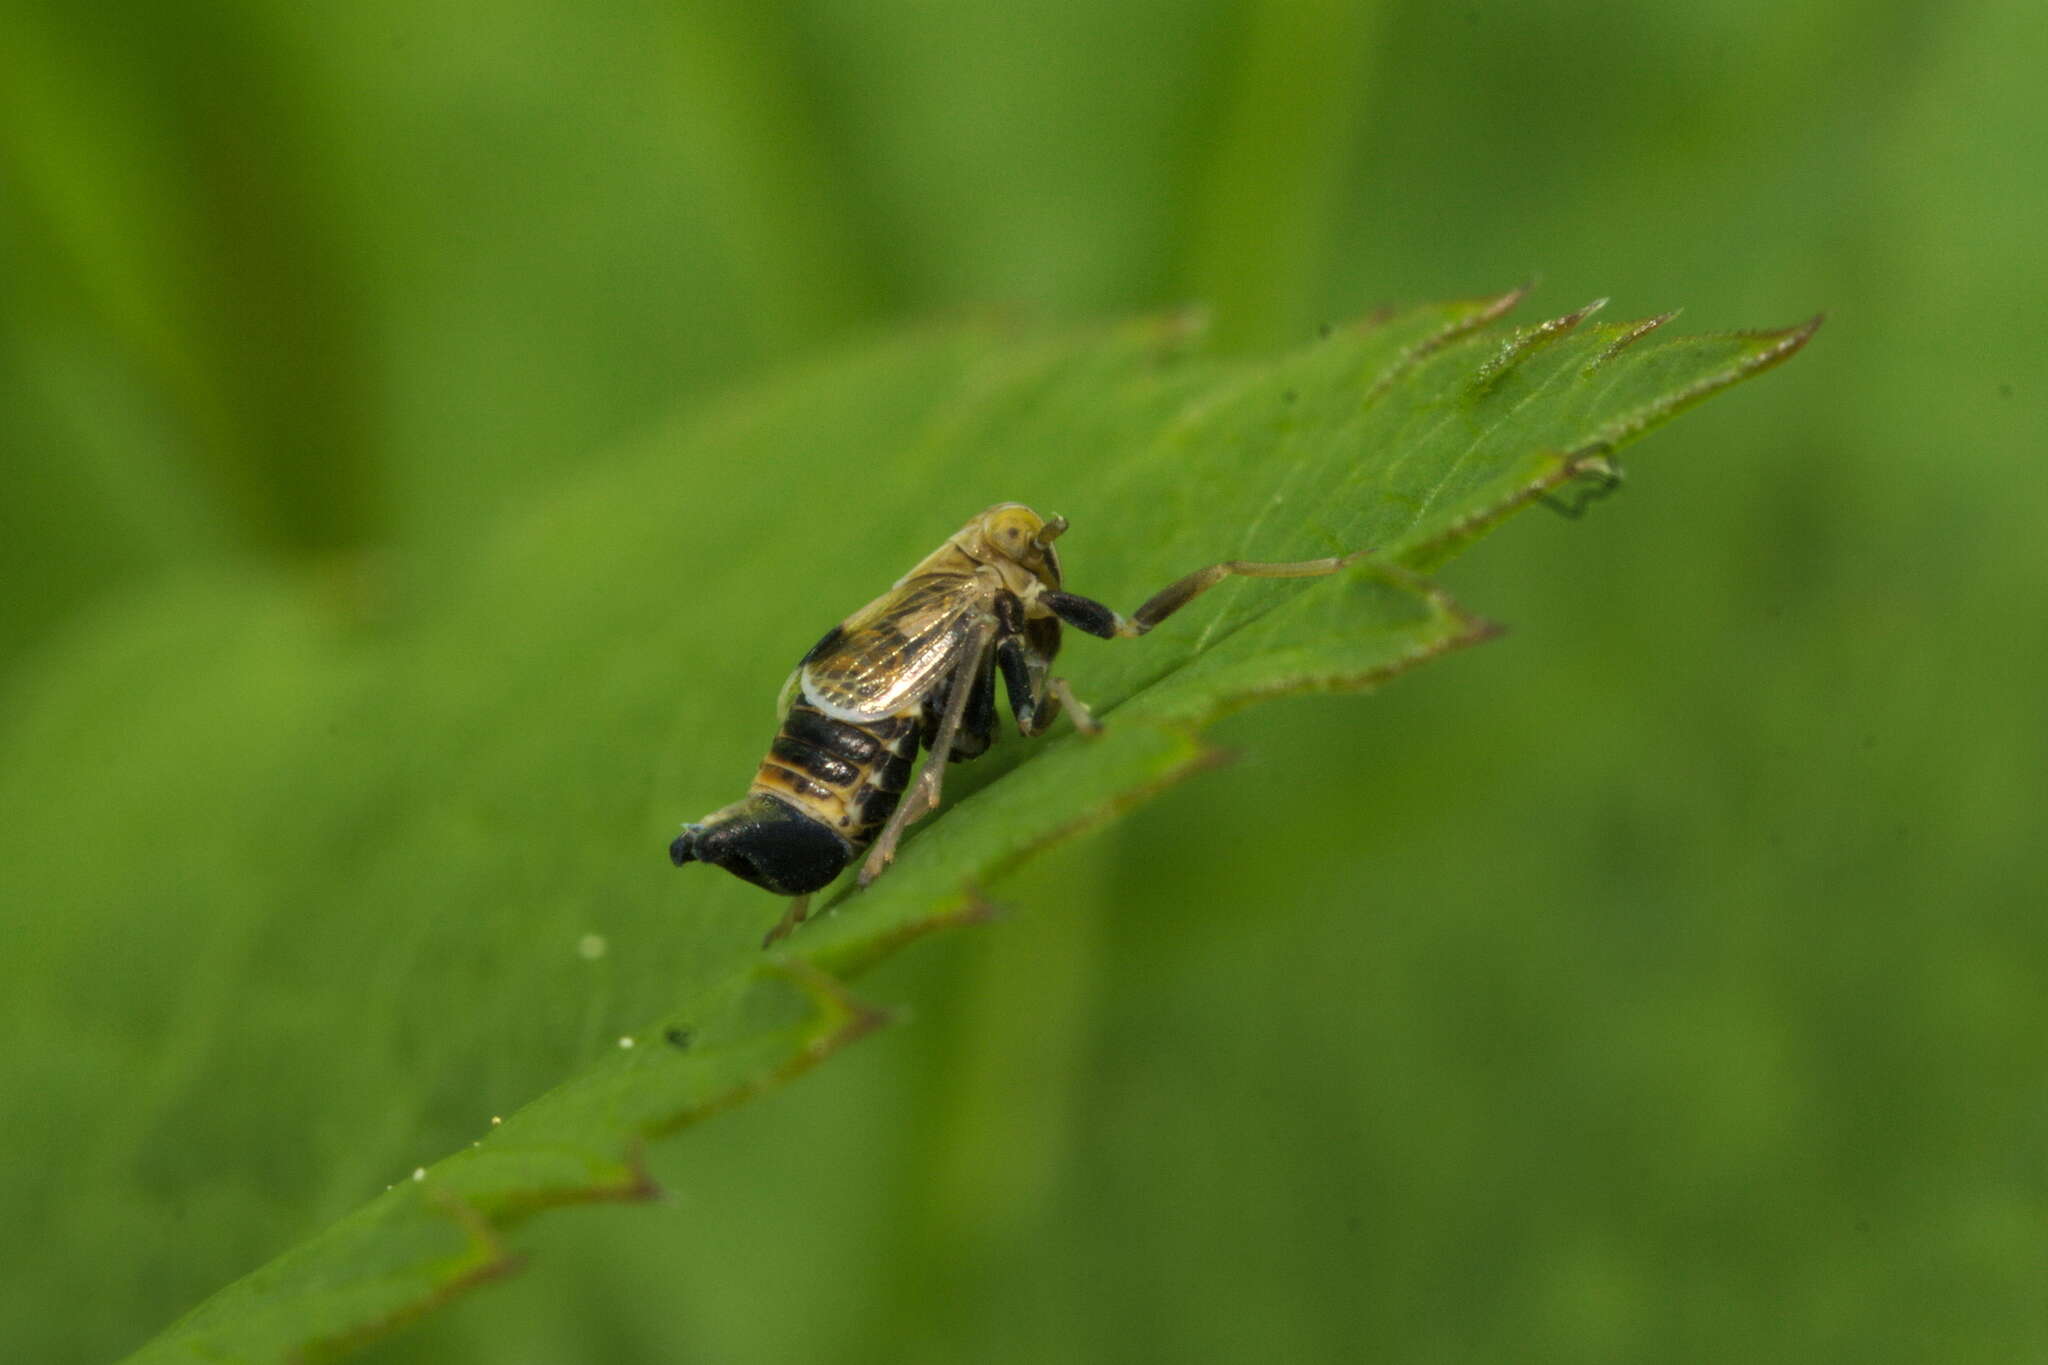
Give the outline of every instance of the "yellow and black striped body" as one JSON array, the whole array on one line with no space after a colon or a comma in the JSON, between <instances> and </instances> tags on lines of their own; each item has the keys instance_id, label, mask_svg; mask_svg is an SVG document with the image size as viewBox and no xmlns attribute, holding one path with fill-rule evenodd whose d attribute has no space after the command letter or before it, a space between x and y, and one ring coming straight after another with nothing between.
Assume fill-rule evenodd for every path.
<instances>
[{"instance_id":1,"label":"yellow and black striped body","mask_svg":"<svg viewBox=\"0 0 2048 1365\"><path fill-rule=\"evenodd\" d=\"M875 867L887 865L904 825L935 805L945 764L981 755L993 741L999 673L1023 733L1038 734L1057 712L1058 699L1043 696L1046 671L1059 646L1059 620L1035 598L1060 586L1059 564L1049 542L1066 528L1063 520L1048 523L1020 504L1000 504L975 519L876 599L828 631L798 663L783 692L780 727L744 798L689 824L669 846L672 862L705 862L778 894L802 898L826 886L867 849ZM904 805L920 748L931 754L912 806Z\"/></svg>"},{"instance_id":2,"label":"yellow and black striped body","mask_svg":"<svg viewBox=\"0 0 2048 1365\"><path fill-rule=\"evenodd\" d=\"M947 764L983 754L993 740L998 681L1021 736L1039 736L1063 713L1090 735L1102 728L1053 668L1065 625L1106 640L1142 636L1208 589L1230 577L1293 579L1335 575L1369 551L1291 562L1221 560L1175 579L1125 617L1104 603L1066 591L1054 541L1068 530L1065 517L1043 518L1021 503L999 503L972 519L884 593L833 627L802 659L783 689L780 729L745 798L685 826L668 850L673 863L710 863L762 888L796 898L767 940L770 944L804 920L811 894L826 887L866 850L858 881L864 887L890 866L907 826L938 807ZM913 787L910 774L920 747L928 755Z\"/></svg>"},{"instance_id":3,"label":"yellow and black striped body","mask_svg":"<svg viewBox=\"0 0 2048 1365\"><path fill-rule=\"evenodd\" d=\"M800 696L794 698L780 728L749 789L749 795L764 794L783 801L846 840L850 856L866 848L897 806L909 782L920 739L919 712L860 723L832 718Z\"/></svg>"}]
</instances>

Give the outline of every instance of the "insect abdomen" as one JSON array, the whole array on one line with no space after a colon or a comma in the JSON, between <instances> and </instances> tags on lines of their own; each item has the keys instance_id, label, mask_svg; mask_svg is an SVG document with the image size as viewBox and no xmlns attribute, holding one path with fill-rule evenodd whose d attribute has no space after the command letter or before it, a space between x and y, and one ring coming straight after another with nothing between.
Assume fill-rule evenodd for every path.
<instances>
[{"instance_id":1,"label":"insect abdomen","mask_svg":"<svg viewBox=\"0 0 2048 1365\"><path fill-rule=\"evenodd\" d=\"M750 789L775 795L845 838L855 851L864 848L894 811L909 780L918 741L916 716L892 717L873 722L855 723L832 718L800 697L793 702Z\"/></svg>"}]
</instances>

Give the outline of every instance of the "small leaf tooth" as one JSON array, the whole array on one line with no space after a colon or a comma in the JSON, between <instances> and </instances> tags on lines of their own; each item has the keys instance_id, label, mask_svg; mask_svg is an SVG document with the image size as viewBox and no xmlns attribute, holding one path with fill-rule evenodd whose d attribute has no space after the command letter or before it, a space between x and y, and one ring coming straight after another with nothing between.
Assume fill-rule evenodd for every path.
<instances>
[{"instance_id":1,"label":"small leaf tooth","mask_svg":"<svg viewBox=\"0 0 2048 1365\"><path fill-rule=\"evenodd\" d=\"M1477 326L1497 320L1517 306L1534 289L1534 280L1519 285L1486 301L1471 326Z\"/></svg>"},{"instance_id":2,"label":"small leaf tooth","mask_svg":"<svg viewBox=\"0 0 2048 1365\"><path fill-rule=\"evenodd\" d=\"M1541 322L1523 330L1517 339L1521 344L1528 345L1569 333L1587 318L1603 309L1610 300L1603 296L1589 302L1573 312Z\"/></svg>"},{"instance_id":3,"label":"small leaf tooth","mask_svg":"<svg viewBox=\"0 0 2048 1365\"><path fill-rule=\"evenodd\" d=\"M1507 314L1527 296L1531 286L1524 284L1498 295L1482 297L1471 301L1475 310L1448 324L1414 348L1410 358L1418 359L1479 330Z\"/></svg>"},{"instance_id":4,"label":"small leaf tooth","mask_svg":"<svg viewBox=\"0 0 2048 1365\"><path fill-rule=\"evenodd\" d=\"M809 998L822 1017L833 1021L832 1028L817 1042L827 1044L826 1052L893 1021L893 1012L869 1003L854 995L840 979L806 959L790 956L773 960L760 968L763 973L783 976Z\"/></svg>"},{"instance_id":5,"label":"small leaf tooth","mask_svg":"<svg viewBox=\"0 0 2048 1365\"><path fill-rule=\"evenodd\" d=\"M1474 310L1456 318L1425 339L1411 346L1377 378L1364 399L1369 406L1426 357L1494 322L1511 310L1528 294L1530 285L1524 284L1501 294L1463 302Z\"/></svg>"},{"instance_id":6,"label":"small leaf tooth","mask_svg":"<svg viewBox=\"0 0 2048 1365\"><path fill-rule=\"evenodd\" d=\"M1508 370L1532 354L1544 344L1570 333L1581 323L1606 305L1609 299L1604 297L1593 300L1575 311L1521 329L1502 343L1498 351L1475 375L1474 386L1482 389L1490 385Z\"/></svg>"},{"instance_id":7,"label":"small leaf tooth","mask_svg":"<svg viewBox=\"0 0 2048 1365\"><path fill-rule=\"evenodd\" d=\"M646 1139L636 1133L629 1138L622 1154L622 1162L627 1172L626 1180L608 1191L603 1197L626 1203L655 1201L667 1198L667 1192L654 1177L645 1160Z\"/></svg>"},{"instance_id":8,"label":"small leaf tooth","mask_svg":"<svg viewBox=\"0 0 2048 1365\"><path fill-rule=\"evenodd\" d=\"M903 924L896 931L873 944L862 954L836 956L828 949L822 957L812 962L812 966L830 966L833 971L846 975L912 941L943 930L986 923L1002 916L1003 908L985 897L977 885L967 884L941 908Z\"/></svg>"},{"instance_id":9,"label":"small leaf tooth","mask_svg":"<svg viewBox=\"0 0 2048 1365\"><path fill-rule=\"evenodd\" d=\"M1517 305L1530 292L1531 284L1522 284L1501 294L1483 295L1440 303L1436 307L1471 309L1410 348L1403 358L1403 365L1425 356L1440 347L1496 320ZM1409 311L1405 306L1383 303L1362 316L1336 327L1326 323L1318 329L1318 340L1340 331L1355 336L1366 336Z\"/></svg>"},{"instance_id":10,"label":"small leaf tooth","mask_svg":"<svg viewBox=\"0 0 2048 1365\"><path fill-rule=\"evenodd\" d=\"M1589 374L1608 362L1629 346L1677 317L1680 310L1675 309L1630 324L1625 332L1606 348L1585 367L1584 373Z\"/></svg>"}]
</instances>

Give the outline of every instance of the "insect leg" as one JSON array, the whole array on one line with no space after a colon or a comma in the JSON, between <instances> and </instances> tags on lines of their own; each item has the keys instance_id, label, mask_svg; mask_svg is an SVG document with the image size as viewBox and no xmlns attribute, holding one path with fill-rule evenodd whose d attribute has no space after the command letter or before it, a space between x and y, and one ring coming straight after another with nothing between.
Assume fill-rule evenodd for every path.
<instances>
[{"instance_id":1,"label":"insect leg","mask_svg":"<svg viewBox=\"0 0 2048 1365\"><path fill-rule=\"evenodd\" d=\"M1032 738L1045 732L1065 709L1071 711L1077 727L1085 733L1096 734L1102 729L1086 706L1077 699L1063 678L1047 676L1046 661L1021 632L1022 612L1004 613L998 605L1002 631L995 648L996 662L1003 676L1007 696L1021 735Z\"/></svg>"},{"instance_id":2,"label":"insect leg","mask_svg":"<svg viewBox=\"0 0 2048 1365\"><path fill-rule=\"evenodd\" d=\"M991 656L985 660L976 675L972 691L953 743L950 761L958 762L975 758L986 752L993 740L995 720L995 663ZM922 741L928 746L936 739L937 726L942 717L943 699L935 699L925 710Z\"/></svg>"},{"instance_id":3,"label":"insect leg","mask_svg":"<svg viewBox=\"0 0 2048 1365\"><path fill-rule=\"evenodd\" d=\"M1072 715L1076 728L1086 735L1098 735L1103 727L1093 716L1092 711L1076 697L1064 677L1053 677L1048 680L1048 687L1052 700L1051 713L1057 714L1062 704Z\"/></svg>"},{"instance_id":4,"label":"insect leg","mask_svg":"<svg viewBox=\"0 0 2048 1365\"><path fill-rule=\"evenodd\" d=\"M1065 622L1084 632L1108 639L1142 636L1202 593L1227 577L1297 578L1325 576L1336 572L1371 552L1361 550L1346 555L1299 562L1224 561L1189 573L1153 595L1127 619L1101 602L1065 592L1047 592L1039 599Z\"/></svg>"},{"instance_id":5,"label":"insect leg","mask_svg":"<svg viewBox=\"0 0 2048 1365\"><path fill-rule=\"evenodd\" d=\"M1058 716L1061 704L1060 698L1046 691L1042 669L1033 670L1023 636L1009 635L1000 640L996 647L996 659L1003 677L1009 704L1020 733L1026 737L1033 737L1044 732Z\"/></svg>"},{"instance_id":6,"label":"insect leg","mask_svg":"<svg viewBox=\"0 0 2048 1365\"><path fill-rule=\"evenodd\" d=\"M990 646L994 627L984 621L974 626L952 677L948 680L949 694L933 743L915 782L884 826L858 876L858 885L865 886L881 873L893 858L897 844L906 826L938 805L943 777L954 740Z\"/></svg>"},{"instance_id":7,"label":"insect leg","mask_svg":"<svg viewBox=\"0 0 2048 1365\"><path fill-rule=\"evenodd\" d=\"M949 758L954 761L976 757L985 752L993 741L996 717L995 700L995 667L993 659L985 654L976 674L973 689Z\"/></svg>"},{"instance_id":8,"label":"insect leg","mask_svg":"<svg viewBox=\"0 0 2048 1365\"><path fill-rule=\"evenodd\" d=\"M995 603L998 626L994 653L1013 716L1023 737L1033 737L1044 732L1059 715L1060 699L1048 695L1044 684L1047 662L1043 648L1034 649L1026 630L1026 620L1020 600L1007 593L998 596ZM1058 628L1056 621L1051 626L1055 642Z\"/></svg>"},{"instance_id":9,"label":"insect leg","mask_svg":"<svg viewBox=\"0 0 2048 1365\"><path fill-rule=\"evenodd\" d=\"M793 899L782 917L763 939L761 947L765 950L790 933L806 919L810 896L806 894Z\"/></svg>"}]
</instances>

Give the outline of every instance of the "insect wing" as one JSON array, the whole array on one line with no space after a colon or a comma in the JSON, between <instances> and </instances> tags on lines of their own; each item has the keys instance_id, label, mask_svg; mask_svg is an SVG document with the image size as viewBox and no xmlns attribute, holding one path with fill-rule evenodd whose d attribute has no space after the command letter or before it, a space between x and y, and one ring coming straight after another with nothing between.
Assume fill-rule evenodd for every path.
<instances>
[{"instance_id":1,"label":"insect wing","mask_svg":"<svg viewBox=\"0 0 2048 1365\"><path fill-rule=\"evenodd\" d=\"M834 641L799 668L800 686L807 699L827 714L849 721L869 721L899 714L919 704L926 694L951 674L973 636L970 619L977 600L973 582L954 574L909 581L849 618Z\"/></svg>"}]
</instances>

